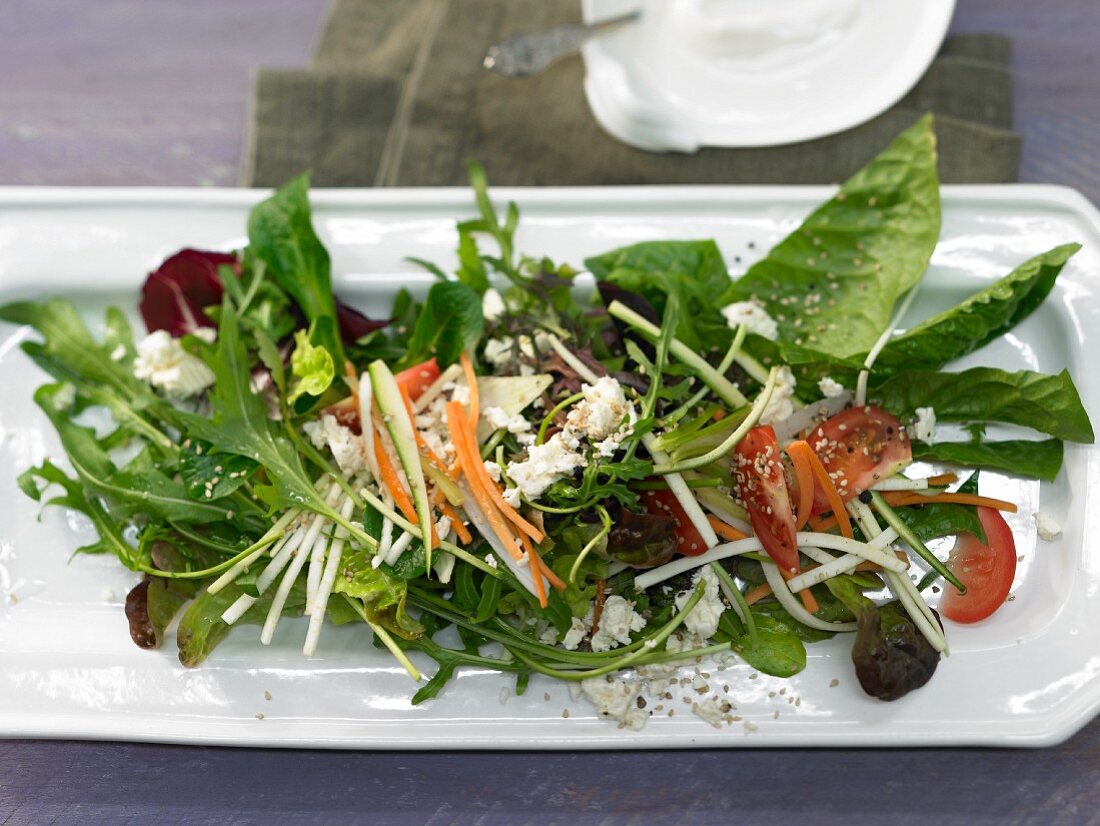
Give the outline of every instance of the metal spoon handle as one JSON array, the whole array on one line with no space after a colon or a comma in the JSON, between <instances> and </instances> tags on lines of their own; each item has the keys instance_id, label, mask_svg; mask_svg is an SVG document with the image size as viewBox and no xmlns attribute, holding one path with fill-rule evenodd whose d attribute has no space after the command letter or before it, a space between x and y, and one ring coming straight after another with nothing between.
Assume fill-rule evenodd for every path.
<instances>
[{"instance_id":1,"label":"metal spoon handle","mask_svg":"<svg viewBox=\"0 0 1100 826\"><path fill-rule=\"evenodd\" d=\"M541 32L527 32L511 35L489 49L483 62L485 68L508 77L527 77L537 74L558 59L575 51L589 39L599 33L637 20L641 15L640 10L635 12L585 25L577 24L563 24Z\"/></svg>"}]
</instances>

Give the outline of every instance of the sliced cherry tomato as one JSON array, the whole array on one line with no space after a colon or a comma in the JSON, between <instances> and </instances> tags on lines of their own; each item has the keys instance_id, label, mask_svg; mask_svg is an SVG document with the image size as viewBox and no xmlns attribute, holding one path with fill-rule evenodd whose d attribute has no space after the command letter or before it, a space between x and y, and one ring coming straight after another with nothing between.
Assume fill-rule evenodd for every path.
<instances>
[{"instance_id":1,"label":"sliced cherry tomato","mask_svg":"<svg viewBox=\"0 0 1100 826\"><path fill-rule=\"evenodd\" d=\"M739 496L749 512L751 527L767 553L783 571L797 572L799 565L795 521L787 485L782 457L774 430L771 426L759 426L752 429L736 447L734 453L734 468Z\"/></svg>"},{"instance_id":2,"label":"sliced cherry tomato","mask_svg":"<svg viewBox=\"0 0 1100 826\"><path fill-rule=\"evenodd\" d=\"M361 434L361 421L360 421L358 400L351 395L323 409L324 413L333 415L341 425L348 428L357 435Z\"/></svg>"},{"instance_id":3,"label":"sliced cherry tomato","mask_svg":"<svg viewBox=\"0 0 1100 826\"><path fill-rule=\"evenodd\" d=\"M948 568L968 587L965 595L948 583L939 607L943 616L957 623L973 623L989 617L1006 601L1014 578L1017 560L1014 539L1011 530L999 512L991 508L977 507L977 513L988 542L984 544L972 534L960 533L948 561Z\"/></svg>"},{"instance_id":4,"label":"sliced cherry tomato","mask_svg":"<svg viewBox=\"0 0 1100 826\"><path fill-rule=\"evenodd\" d=\"M671 490L642 491L640 498L647 512L653 514L672 517L676 522L677 552L686 556L695 556L703 554L708 548L705 541L691 521Z\"/></svg>"},{"instance_id":5,"label":"sliced cherry tomato","mask_svg":"<svg viewBox=\"0 0 1100 826\"><path fill-rule=\"evenodd\" d=\"M822 462L843 501L847 502L879 481L894 474L912 461L912 453L908 437L901 421L880 407L866 406L847 409L831 417L814 429L807 440ZM815 492L814 514L830 510L825 494L818 486Z\"/></svg>"},{"instance_id":6,"label":"sliced cherry tomato","mask_svg":"<svg viewBox=\"0 0 1100 826\"><path fill-rule=\"evenodd\" d=\"M395 379L399 385L404 385L411 400L414 400L438 379L441 373L435 358L433 358L409 368L396 374Z\"/></svg>"}]
</instances>

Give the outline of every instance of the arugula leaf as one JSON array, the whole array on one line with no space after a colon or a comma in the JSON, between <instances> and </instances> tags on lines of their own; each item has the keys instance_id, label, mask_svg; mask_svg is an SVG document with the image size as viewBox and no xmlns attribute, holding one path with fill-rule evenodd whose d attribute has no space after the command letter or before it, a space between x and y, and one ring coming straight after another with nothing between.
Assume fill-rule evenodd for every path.
<instances>
[{"instance_id":1,"label":"arugula leaf","mask_svg":"<svg viewBox=\"0 0 1100 826\"><path fill-rule=\"evenodd\" d=\"M44 502L43 506L61 506L77 511L88 517L99 537L96 542L76 548L74 554L86 553L90 554L113 553L125 567L133 571L143 570L145 566L141 553L123 537L121 523L111 514L97 497L89 497L81 483L47 460L40 467L32 467L19 476L18 483L21 490L32 499L40 503L47 487L54 485L60 486L64 491L64 495L56 495ZM41 487L36 479L44 483Z\"/></svg>"},{"instance_id":2,"label":"arugula leaf","mask_svg":"<svg viewBox=\"0 0 1100 826\"><path fill-rule=\"evenodd\" d=\"M925 321L889 342L875 361L875 373L884 374L915 368L936 369L981 347L1006 333L1038 307L1048 295L1065 263L1080 249L1080 244L1065 244L1033 258L1015 268L1011 273L952 308Z\"/></svg>"},{"instance_id":3,"label":"arugula leaf","mask_svg":"<svg viewBox=\"0 0 1100 826\"><path fill-rule=\"evenodd\" d=\"M311 325L321 319L330 319L332 325L323 329L323 340L316 342L329 350L335 363L343 365L345 358L336 320L336 305L332 290L329 255L313 229L309 199L309 175L303 174L280 187L272 196L256 205L251 211L248 222L250 251L263 261L274 280L301 307Z\"/></svg>"},{"instance_id":4,"label":"arugula leaf","mask_svg":"<svg viewBox=\"0 0 1100 826\"><path fill-rule=\"evenodd\" d=\"M913 416L918 407L932 406L938 420L947 422L992 421L1029 427L1060 439L1092 444L1094 437L1089 418L1067 370L1053 376L1029 371L1009 372L993 368L974 368L957 373L916 370L898 373L871 391L870 397L899 417Z\"/></svg>"},{"instance_id":5,"label":"arugula leaf","mask_svg":"<svg viewBox=\"0 0 1100 826\"><path fill-rule=\"evenodd\" d=\"M897 300L921 279L939 236L941 218L933 120L927 114L843 185L837 195L820 207L716 300L717 306L755 297L779 323L781 339L810 346L829 355L845 357L867 352L887 326Z\"/></svg>"},{"instance_id":6,"label":"arugula leaf","mask_svg":"<svg viewBox=\"0 0 1100 826\"><path fill-rule=\"evenodd\" d=\"M214 501L228 496L245 484L258 467L257 463L247 457L213 453L210 444L197 439L187 439L182 446L179 463L179 474L189 496L193 499L203 501Z\"/></svg>"},{"instance_id":7,"label":"arugula leaf","mask_svg":"<svg viewBox=\"0 0 1100 826\"><path fill-rule=\"evenodd\" d=\"M1056 438L1038 441L1022 440L1012 440L969 442L942 442L934 444L912 443L914 459L947 462L975 468L1004 470L1016 475L1036 478L1049 481L1056 477L1062 465L1064 449L1062 441Z\"/></svg>"},{"instance_id":8,"label":"arugula leaf","mask_svg":"<svg viewBox=\"0 0 1100 826\"><path fill-rule=\"evenodd\" d=\"M605 281L642 296L662 316L671 297L677 298L680 310L674 336L696 351L727 345L733 334L720 314L714 298L729 289L730 279L728 269L715 241L645 241L589 258L584 262L598 281Z\"/></svg>"},{"instance_id":9,"label":"arugula leaf","mask_svg":"<svg viewBox=\"0 0 1100 826\"><path fill-rule=\"evenodd\" d=\"M182 484L162 473L153 463L147 451L142 451L122 470L117 469L96 438L92 429L76 425L70 420L73 408L70 399L72 385L49 384L39 387L34 396L35 401L51 421L60 438L62 446L80 481L87 489L107 498L115 505L117 514L130 515L147 514L171 521L202 524L227 521L227 510L223 504L199 503L189 497Z\"/></svg>"},{"instance_id":10,"label":"arugula leaf","mask_svg":"<svg viewBox=\"0 0 1100 826\"><path fill-rule=\"evenodd\" d=\"M329 388L335 377L335 369L331 352L324 346L311 343L311 334L302 329L295 333L295 348L291 357L291 371L296 380L290 391L288 401L291 405L303 395L319 397Z\"/></svg>"},{"instance_id":11,"label":"arugula leaf","mask_svg":"<svg viewBox=\"0 0 1100 826\"><path fill-rule=\"evenodd\" d=\"M476 344L482 334L484 323L480 297L474 289L460 282L440 282L431 286L408 343L408 350L401 362L405 367L422 362L434 354L441 369L456 362L463 351Z\"/></svg>"}]
</instances>

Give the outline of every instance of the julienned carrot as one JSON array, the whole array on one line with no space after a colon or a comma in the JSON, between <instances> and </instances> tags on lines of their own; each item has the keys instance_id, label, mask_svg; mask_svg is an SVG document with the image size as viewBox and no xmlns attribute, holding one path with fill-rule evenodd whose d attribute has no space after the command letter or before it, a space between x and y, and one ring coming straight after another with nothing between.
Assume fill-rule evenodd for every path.
<instances>
[{"instance_id":1,"label":"julienned carrot","mask_svg":"<svg viewBox=\"0 0 1100 826\"><path fill-rule=\"evenodd\" d=\"M826 469L815 452L811 449L806 457L809 461L813 473L824 492L840 528L841 534L848 538L855 538L844 503Z\"/></svg>"},{"instance_id":2,"label":"julienned carrot","mask_svg":"<svg viewBox=\"0 0 1100 826\"><path fill-rule=\"evenodd\" d=\"M523 546L535 587L535 594L541 607L547 607L548 602L545 584L543 580L541 560L529 538L525 534L519 533L519 539Z\"/></svg>"},{"instance_id":3,"label":"julienned carrot","mask_svg":"<svg viewBox=\"0 0 1100 826\"><path fill-rule=\"evenodd\" d=\"M374 434L374 450L377 463L382 477L381 481L390 493L398 507L409 522L418 525L419 518L413 503L401 483L395 468L386 451L376 427ZM433 523L431 530L430 541L433 547L438 547L439 541L437 532Z\"/></svg>"},{"instance_id":4,"label":"julienned carrot","mask_svg":"<svg viewBox=\"0 0 1100 826\"><path fill-rule=\"evenodd\" d=\"M902 494L895 496L885 495L887 503L893 506L903 506L938 503L946 504L951 503L987 507L1001 511L1016 513L1018 509L1015 504L1007 501L968 493L943 493L932 495L925 495L909 492L894 492Z\"/></svg>"},{"instance_id":5,"label":"julienned carrot","mask_svg":"<svg viewBox=\"0 0 1100 826\"><path fill-rule=\"evenodd\" d=\"M433 503L441 512L445 516L449 519L454 530L460 542L469 545L472 541L472 536L463 523L461 518L457 511L444 499L441 493Z\"/></svg>"},{"instance_id":6,"label":"julienned carrot","mask_svg":"<svg viewBox=\"0 0 1100 826\"><path fill-rule=\"evenodd\" d=\"M959 480L958 479L957 475L949 472L930 477L926 480L929 486L943 486L951 484Z\"/></svg>"},{"instance_id":7,"label":"julienned carrot","mask_svg":"<svg viewBox=\"0 0 1100 826\"><path fill-rule=\"evenodd\" d=\"M811 613L815 613L821 608L808 587L797 593L806 610ZM797 575L779 568L780 572L784 579L788 580Z\"/></svg>"},{"instance_id":8,"label":"julienned carrot","mask_svg":"<svg viewBox=\"0 0 1100 826\"><path fill-rule=\"evenodd\" d=\"M457 445L459 441L464 443L464 452L469 456L469 462L463 455L463 469L468 478L475 477L481 488L488 493L495 506L511 523L537 543L544 539L544 534L521 515L509 504L504 500L502 492L489 475L478 451L475 432L467 426L461 415L461 405L453 401L447 404L448 424L451 431L452 440ZM452 425L451 408L452 404L457 408Z\"/></svg>"},{"instance_id":9,"label":"julienned carrot","mask_svg":"<svg viewBox=\"0 0 1100 826\"><path fill-rule=\"evenodd\" d=\"M751 605L768 596L773 593L770 585L766 582L749 589L744 595L746 604Z\"/></svg>"},{"instance_id":10,"label":"julienned carrot","mask_svg":"<svg viewBox=\"0 0 1100 826\"><path fill-rule=\"evenodd\" d=\"M540 555L536 554L536 559L543 574L555 589L559 591L566 591L566 584L550 567Z\"/></svg>"},{"instance_id":11,"label":"julienned carrot","mask_svg":"<svg viewBox=\"0 0 1100 826\"><path fill-rule=\"evenodd\" d=\"M515 537L510 531L506 522L497 509L491 497L482 487L475 471L470 469L474 466L474 458L470 456L467 441L460 436L460 429L466 418L460 404L451 401L444 410L458 456L458 465L468 478L470 490L484 514L489 526L513 558L518 560L522 555ZM480 462L480 456L475 457Z\"/></svg>"},{"instance_id":12,"label":"julienned carrot","mask_svg":"<svg viewBox=\"0 0 1100 826\"><path fill-rule=\"evenodd\" d=\"M812 465L809 455L814 452L805 440L797 440L790 443L787 447L787 452L792 462L798 484L799 497L796 516L796 530L802 530L809 518L812 510L814 494L814 479Z\"/></svg>"},{"instance_id":13,"label":"julienned carrot","mask_svg":"<svg viewBox=\"0 0 1100 826\"><path fill-rule=\"evenodd\" d=\"M826 532L837 525L837 519L831 514L826 515L821 515L813 517L807 522L814 532Z\"/></svg>"},{"instance_id":14,"label":"julienned carrot","mask_svg":"<svg viewBox=\"0 0 1100 826\"><path fill-rule=\"evenodd\" d=\"M467 383L469 387L469 420L471 425L471 429L476 433L480 415L479 402L479 392L477 380L472 361L464 351L460 356L460 363L464 372Z\"/></svg>"},{"instance_id":15,"label":"julienned carrot","mask_svg":"<svg viewBox=\"0 0 1100 826\"><path fill-rule=\"evenodd\" d=\"M748 538L748 535L725 523L713 515L708 514L707 519L716 533L723 538L731 541L735 541Z\"/></svg>"}]
</instances>

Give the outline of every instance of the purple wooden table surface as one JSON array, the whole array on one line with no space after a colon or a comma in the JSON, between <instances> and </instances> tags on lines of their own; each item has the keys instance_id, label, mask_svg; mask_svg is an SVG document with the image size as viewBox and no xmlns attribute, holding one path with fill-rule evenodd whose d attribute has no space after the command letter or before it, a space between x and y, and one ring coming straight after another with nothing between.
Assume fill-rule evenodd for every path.
<instances>
[{"instance_id":1,"label":"purple wooden table surface","mask_svg":"<svg viewBox=\"0 0 1100 826\"><path fill-rule=\"evenodd\" d=\"M0 826L22 823L337 822L410 823L777 823L790 821L908 823L1100 822L1100 721L1060 747L1042 751L955 750L444 754L268 751L60 742L0 741ZM317 0L1 0L0 16L0 184L234 185L237 178L251 71L259 66L304 64L326 3ZM1015 38L1016 126L1024 135L1021 180L1068 184L1100 202L1100 2L1096 0L960 0L954 30L1004 32Z\"/></svg>"}]
</instances>

